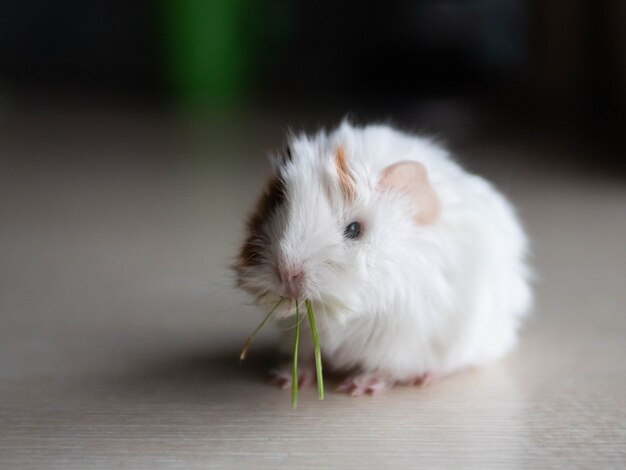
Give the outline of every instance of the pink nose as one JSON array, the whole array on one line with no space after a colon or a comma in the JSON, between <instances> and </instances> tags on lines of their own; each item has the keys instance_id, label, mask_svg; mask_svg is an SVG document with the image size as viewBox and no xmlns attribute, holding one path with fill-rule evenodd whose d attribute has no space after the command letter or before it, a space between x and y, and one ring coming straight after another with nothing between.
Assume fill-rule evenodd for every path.
<instances>
[{"instance_id":1,"label":"pink nose","mask_svg":"<svg viewBox=\"0 0 626 470\"><path fill-rule=\"evenodd\" d=\"M281 287L282 295L287 298L297 299L301 296L303 288L304 278L304 273L300 270L296 270L292 271L281 271L280 274Z\"/></svg>"}]
</instances>

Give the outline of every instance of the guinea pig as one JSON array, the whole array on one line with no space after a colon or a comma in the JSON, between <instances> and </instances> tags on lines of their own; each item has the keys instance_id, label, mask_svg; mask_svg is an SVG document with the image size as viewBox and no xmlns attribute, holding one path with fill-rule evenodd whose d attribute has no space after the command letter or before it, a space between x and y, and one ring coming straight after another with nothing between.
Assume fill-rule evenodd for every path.
<instances>
[{"instance_id":1,"label":"guinea pig","mask_svg":"<svg viewBox=\"0 0 626 470\"><path fill-rule=\"evenodd\" d=\"M383 125L354 126L344 121L335 131L290 136L286 151L272 157L274 173L247 225L247 235L235 263L237 286L252 294L260 305L284 298L293 299L276 315L279 322L295 317L295 303L310 300L318 317L319 338L325 366L344 373L345 379L338 389L354 396L379 393L396 384L426 384L459 370L489 363L513 349L521 321L531 307L530 269L527 262L528 240L513 207L488 181L464 170L445 150L428 139L406 134ZM300 383L305 386L313 381L312 365L313 349L310 342L300 341ZM275 370L275 380L287 387L292 379L288 368ZM285 334L285 350L292 348L292 336Z\"/></svg>"}]
</instances>

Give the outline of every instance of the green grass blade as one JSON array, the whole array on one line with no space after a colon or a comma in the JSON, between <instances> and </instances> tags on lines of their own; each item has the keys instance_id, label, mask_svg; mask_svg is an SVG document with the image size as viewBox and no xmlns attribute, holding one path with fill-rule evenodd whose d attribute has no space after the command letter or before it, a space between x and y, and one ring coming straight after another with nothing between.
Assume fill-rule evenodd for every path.
<instances>
[{"instance_id":1,"label":"green grass blade","mask_svg":"<svg viewBox=\"0 0 626 470\"><path fill-rule=\"evenodd\" d=\"M324 392L323 377L321 353L319 338L312 306L310 301L306 300L305 302L311 331L314 344L315 354L315 360L317 380L318 396L320 400L324 400Z\"/></svg>"},{"instance_id":2,"label":"green grass blade","mask_svg":"<svg viewBox=\"0 0 626 470\"><path fill-rule=\"evenodd\" d=\"M239 360L240 364L245 360L248 350L254 338L257 334L267 322L271 318L278 307L284 299L281 297L268 314L254 331L247 339L240 353Z\"/></svg>"},{"instance_id":3,"label":"green grass blade","mask_svg":"<svg viewBox=\"0 0 626 470\"><path fill-rule=\"evenodd\" d=\"M298 395L298 353L300 330L300 320L299 313L298 302L296 299L296 313L295 334L295 338L293 358L292 385L292 407L295 408L297 407Z\"/></svg>"}]
</instances>

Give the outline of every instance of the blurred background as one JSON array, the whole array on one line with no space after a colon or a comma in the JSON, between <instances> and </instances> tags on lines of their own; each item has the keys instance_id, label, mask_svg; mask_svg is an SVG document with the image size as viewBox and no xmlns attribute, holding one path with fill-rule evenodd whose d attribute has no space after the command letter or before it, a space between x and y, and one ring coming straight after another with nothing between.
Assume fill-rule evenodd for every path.
<instances>
[{"instance_id":1,"label":"blurred background","mask_svg":"<svg viewBox=\"0 0 626 470\"><path fill-rule=\"evenodd\" d=\"M298 421L288 416L287 397L267 388L251 368L236 368L237 348L259 319L259 310L234 288L229 266L242 236L243 220L268 175L267 152L282 146L286 129L311 131L336 124L346 116L359 125L376 120L435 137L446 145L469 170L489 177L515 203L531 236L537 279L537 310L506 373L461 378L424 395L398 392L403 399L377 402L379 422L404 432L388 442L373 436L362 448L380 448L378 467L386 466L385 451L402 441L408 467L426 456L441 455L484 468L486 463L554 462L571 465L562 450L575 445L583 466L621 466L624 461L624 358L626 249L626 0L264 0L89 0L0 0L0 466L84 468L81 459L92 458L111 469L111 459L166 459L191 459L212 454L250 467L243 450L269 425L279 439L263 443L256 456L284 452L284 443L301 434ZM339 434L330 427L317 435L327 455L314 454L316 465L345 454L345 436L364 436L363 426L349 415L351 407L331 393L306 426L342 418L345 429ZM462 404L452 414L489 430L503 445L488 446L485 452L464 452L492 441L475 442L450 418L447 398ZM275 334L269 329L256 340L267 347ZM171 440L183 428L186 439L180 446ZM571 441L570 429L591 438ZM425 399L432 415L420 414Z\"/></svg>"},{"instance_id":2,"label":"blurred background","mask_svg":"<svg viewBox=\"0 0 626 470\"><path fill-rule=\"evenodd\" d=\"M446 117L464 129L468 119L525 131L569 131L568 137L606 146L622 143L626 101L626 7L621 0L396 0L364 2L298 1L202 0L117 2L113 1L31 0L23 2L6 0L0 4L0 92L5 120L17 106L87 106L139 110L172 109L225 113L235 110L262 108L275 114L316 115L328 123L349 112L359 119L392 119L438 131Z\"/></svg>"}]
</instances>

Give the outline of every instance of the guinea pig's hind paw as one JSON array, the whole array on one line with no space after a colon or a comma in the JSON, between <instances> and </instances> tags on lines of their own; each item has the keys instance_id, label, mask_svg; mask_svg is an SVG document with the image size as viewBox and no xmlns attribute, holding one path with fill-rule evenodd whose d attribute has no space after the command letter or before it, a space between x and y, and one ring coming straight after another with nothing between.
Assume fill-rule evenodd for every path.
<instances>
[{"instance_id":1,"label":"guinea pig's hind paw","mask_svg":"<svg viewBox=\"0 0 626 470\"><path fill-rule=\"evenodd\" d=\"M292 385L292 365L287 365L270 370L269 379L271 383L278 386L283 389L289 389ZM312 386L315 382L315 370L312 366L306 365L300 365L298 368L298 383L299 387L307 387Z\"/></svg>"},{"instance_id":2,"label":"guinea pig's hind paw","mask_svg":"<svg viewBox=\"0 0 626 470\"><path fill-rule=\"evenodd\" d=\"M343 381L337 389L338 392L346 393L353 397L368 395L376 395L382 393L391 387L394 383L382 375L372 373L349 377Z\"/></svg>"},{"instance_id":3,"label":"guinea pig's hind paw","mask_svg":"<svg viewBox=\"0 0 626 470\"><path fill-rule=\"evenodd\" d=\"M439 377L433 373L427 372L410 379L406 384L416 386L423 387L427 387L433 385L439 381Z\"/></svg>"}]
</instances>

